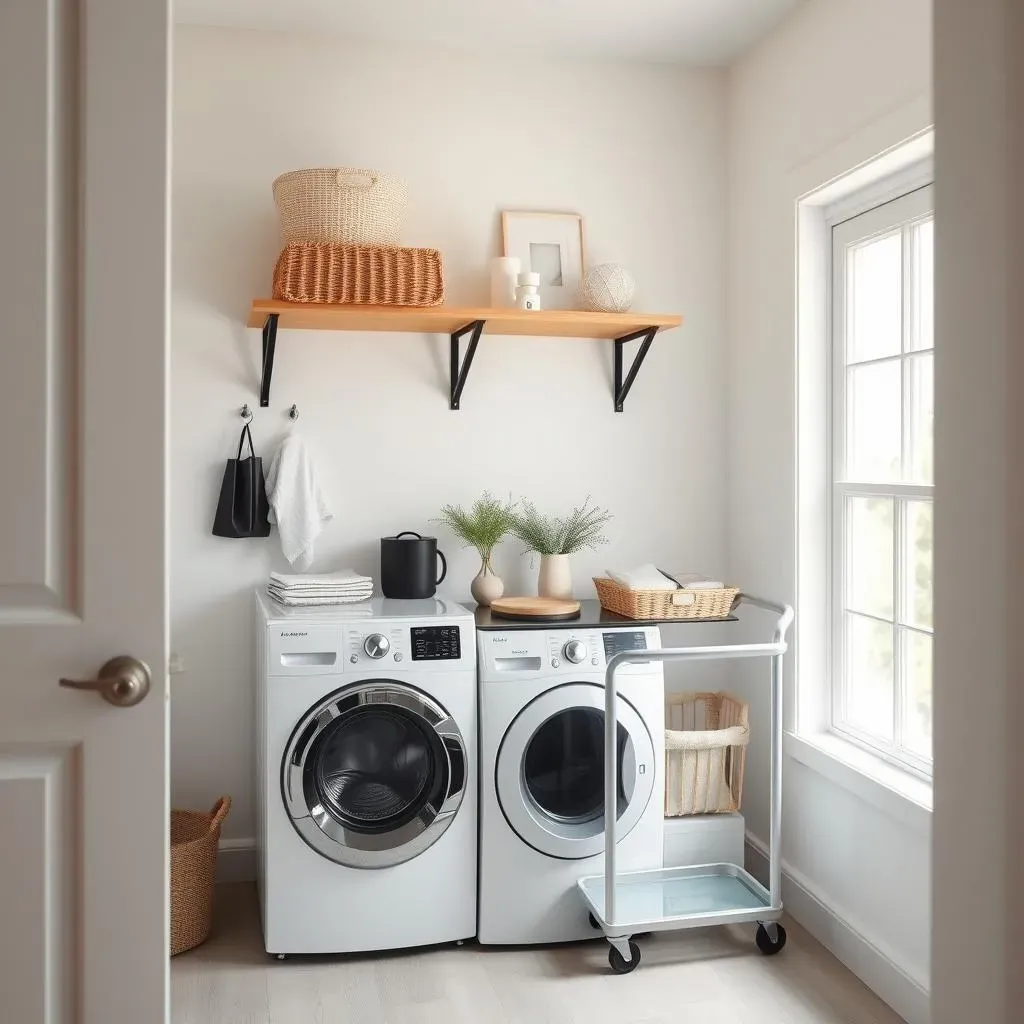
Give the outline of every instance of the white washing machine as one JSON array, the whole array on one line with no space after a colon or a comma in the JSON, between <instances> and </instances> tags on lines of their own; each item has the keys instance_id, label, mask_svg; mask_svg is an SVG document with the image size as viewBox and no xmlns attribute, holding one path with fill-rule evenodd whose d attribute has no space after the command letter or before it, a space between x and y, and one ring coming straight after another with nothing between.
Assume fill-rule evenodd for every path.
<instances>
[{"instance_id":1,"label":"white washing machine","mask_svg":"<svg viewBox=\"0 0 1024 1024\"><path fill-rule=\"evenodd\" d=\"M579 877L603 871L604 817L604 673L607 659L619 651L661 647L658 627L633 625L590 628L569 623L568 628L480 629L478 635L481 732L481 829L478 937L482 944L542 943L599 937L575 888ZM661 663L627 665L618 671L620 798L618 817L620 870L658 868L663 864L664 681Z\"/></svg>"},{"instance_id":2,"label":"white washing machine","mask_svg":"<svg viewBox=\"0 0 1024 1024\"><path fill-rule=\"evenodd\" d=\"M478 843L476 654L473 615L454 602L373 600L359 605L285 610L261 593L257 594L258 677L258 879L265 947L270 954L335 953L408 947L461 940L475 935Z\"/></svg>"}]
</instances>

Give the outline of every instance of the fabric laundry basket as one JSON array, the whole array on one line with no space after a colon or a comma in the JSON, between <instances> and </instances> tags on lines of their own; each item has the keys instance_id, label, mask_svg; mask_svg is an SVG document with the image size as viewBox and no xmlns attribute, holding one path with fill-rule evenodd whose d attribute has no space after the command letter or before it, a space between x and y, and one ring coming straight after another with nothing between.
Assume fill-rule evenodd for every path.
<instances>
[{"instance_id":1,"label":"fabric laundry basket","mask_svg":"<svg viewBox=\"0 0 1024 1024\"><path fill-rule=\"evenodd\" d=\"M201 944L209 936L212 920L214 879L221 826L231 806L231 797L223 796L218 799L209 813L189 810L171 810L170 955L174 956Z\"/></svg>"},{"instance_id":2,"label":"fabric laundry basket","mask_svg":"<svg viewBox=\"0 0 1024 1024\"><path fill-rule=\"evenodd\" d=\"M699 814L737 812L741 806L746 749L749 743L749 705L728 693L672 693L666 697L666 726L665 741L666 775L665 816L670 817Z\"/></svg>"},{"instance_id":3,"label":"fabric laundry basket","mask_svg":"<svg viewBox=\"0 0 1024 1024\"><path fill-rule=\"evenodd\" d=\"M342 167L338 168L314 168L291 171L281 175L273 182L272 190L277 209L282 239L285 245L306 242L393 246L400 245L401 216L407 201L407 187L401 178L375 170Z\"/></svg>"}]
</instances>

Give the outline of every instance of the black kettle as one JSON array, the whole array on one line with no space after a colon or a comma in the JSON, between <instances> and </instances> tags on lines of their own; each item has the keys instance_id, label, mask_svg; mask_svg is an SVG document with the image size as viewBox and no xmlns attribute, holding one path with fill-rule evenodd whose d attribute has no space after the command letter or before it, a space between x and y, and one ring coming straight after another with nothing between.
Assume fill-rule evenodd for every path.
<instances>
[{"instance_id":1,"label":"black kettle","mask_svg":"<svg viewBox=\"0 0 1024 1024\"><path fill-rule=\"evenodd\" d=\"M398 599L423 599L433 597L437 586L444 580L447 570L447 562L434 537L424 537L413 531L404 531L395 536L381 538L381 569L380 578L383 597ZM441 564L440 575L435 578L438 558Z\"/></svg>"}]
</instances>

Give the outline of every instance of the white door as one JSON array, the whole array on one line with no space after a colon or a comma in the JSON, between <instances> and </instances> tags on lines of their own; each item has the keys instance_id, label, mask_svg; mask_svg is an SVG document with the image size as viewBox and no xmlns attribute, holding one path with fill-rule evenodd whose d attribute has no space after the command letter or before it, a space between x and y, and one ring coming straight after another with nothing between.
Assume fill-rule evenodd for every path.
<instances>
[{"instance_id":1,"label":"white door","mask_svg":"<svg viewBox=\"0 0 1024 1024\"><path fill-rule=\"evenodd\" d=\"M167 1018L167 656L166 487L169 0L0 0L0 975L0 1020L13 1024L155 1024ZM61 688L60 677L95 681L99 667L116 655L130 655L151 667L153 688L135 707L115 707L95 691ZM131 699L130 679L122 671L117 693Z\"/></svg>"}]
</instances>

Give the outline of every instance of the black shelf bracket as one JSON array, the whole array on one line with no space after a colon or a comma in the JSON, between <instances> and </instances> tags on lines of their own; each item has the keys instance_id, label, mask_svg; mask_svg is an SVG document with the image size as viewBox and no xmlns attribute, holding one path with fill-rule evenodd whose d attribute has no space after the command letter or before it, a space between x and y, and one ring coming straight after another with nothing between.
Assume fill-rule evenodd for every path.
<instances>
[{"instance_id":1,"label":"black shelf bracket","mask_svg":"<svg viewBox=\"0 0 1024 1024\"><path fill-rule=\"evenodd\" d=\"M262 331L262 370L260 390L260 407L268 407L269 403L275 353L279 314L273 313L267 316Z\"/></svg>"},{"instance_id":2,"label":"black shelf bracket","mask_svg":"<svg viewBox=\"0 0 1024 1024\"><path fill-rule=\"evenodd\" d=\"M485 324L484 320L477 320L454 332L450 336L450 410L459 410L461 397ZM469 343L465 356L460 365L460 356L461 338L470 333Z\"/></svg>"},{"instance_id":3,"label":"black shelf bracket","mask_svg":"<svg viewBox=\"0 0 1024 1024\"><path fill-rule=\"evenodd\" d=\"M658 331L658 327L652 327L629 334L614 340L614 407L616 412L622 412L625 400ZM625 344L639 339L643 340L631 364L629 371L623 380L623 351Z\"/></svg>"}]
</instances>

